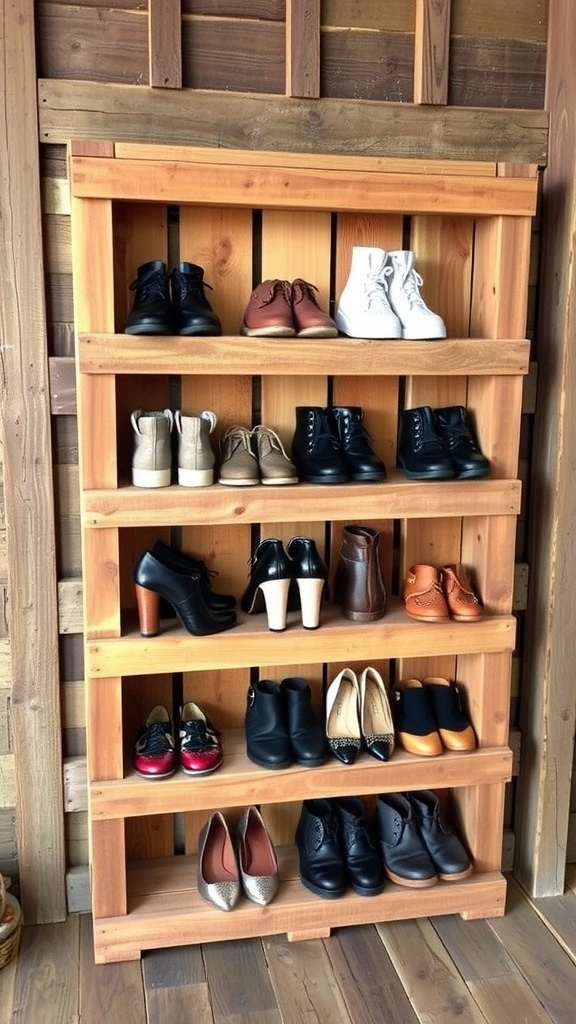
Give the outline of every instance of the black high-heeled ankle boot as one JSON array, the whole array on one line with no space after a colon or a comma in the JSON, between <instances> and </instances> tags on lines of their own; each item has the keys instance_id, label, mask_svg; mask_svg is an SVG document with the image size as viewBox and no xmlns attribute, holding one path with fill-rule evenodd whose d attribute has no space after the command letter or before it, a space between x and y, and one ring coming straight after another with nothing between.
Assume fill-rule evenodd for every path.
<instances>
[{"instance_id":1,"label":"black high-heeled ankle boot","mask_svg":"<svg viewBox=\"0 0 576 1024\"><path fill-rule=\"evenodd\" d=\"M198 573L201 579L203 594L207 607L216 614L223 612L227 613L236 607L236 598L232 595L215 593L211 588L211 580L218 573L208 569L204 562L185 553L177 551L169 547L165 542L158 539L150 550L152 555L160 562L167 567L183 573Z\"/></svg>"},{"instance_id":2,"label":"black high-heeled ankle boot","mask_svg":"<svg viewBox=\"0 0 576 1024\"><path fill-rule=\"evenodd\" d=\"M265 605L269 631L284 631L286 626L288 594L292 575L292 564L285 552L281 541L276 538L267 538L260 543L250 561L251 566L250 581L241 599L241 607L244 612L251 613L262 611Z\"/></svg>"},{"instance_id":3,"label":"black high-heeled ankle boot","mask_svg":"<svg viewBox=\"0 0 576 1024\"><path fill-rule=\"evenodd\" d=\"M299 593L303 627L309 629L315 629L319 627L322 596L327 587L328 571L326 566L318 551L314 539L297 536L290 539L286 548L288 556L292 563L292 574Z\"/></svg>"},{"instance_id":4,"label":"black high-heeled ankle boot","mask_svg":"<svg viewBox=\"0 0 576 1024\"><path fill-rule=\"evenodd\" d=\"M146 551L136 566L134 572L134 577L141 635L150 637L159 634L159 606L161 597L169 603L183 626L190 634L200 636L214 634L228 629L236 625L236 615L234 611L216 613L207 606L204 596L204 590L200 573L182 572L163 564L150 551Z\"/></svg>"}]
</instances>

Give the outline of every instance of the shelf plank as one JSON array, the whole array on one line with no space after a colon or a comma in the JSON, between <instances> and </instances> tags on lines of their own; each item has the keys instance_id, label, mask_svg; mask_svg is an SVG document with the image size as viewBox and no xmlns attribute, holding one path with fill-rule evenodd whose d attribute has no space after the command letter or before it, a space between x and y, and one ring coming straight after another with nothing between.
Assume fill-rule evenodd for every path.
<instances>
[{"instance_id":1,"label":"shelf plank","mask_svg":"<svg viewBox=\"0 0 576 1024\"><path fill-rule=\"evenodd\" d=\"M269 804L316 798L320 793L326 797L411 790L421 786L423 766L426 773L426 786L440 789L511 781L512 753L507 747L482 748L466 753L446 752L437 758L428 758L424 766L422 759L401 749L396 750L391 760L384 765L364 753L354 765L344 766L332 756L324 766L314 770L296 765L281 771L261 769L252 763L245 753L245 735L243 730L232 730L223 734L224 765L210 776L192 778L180 772L162 782L145 780L131 770L124 779L93 783L90 788L90 813L93 820L152 814L164 814L211 809L215 806L240 807L255 803Z\"/></svg>"},{"instance_id":2,"label":"shelf plank","mask_svg":"<svg viewBox=\"0 0 576 1024\"><path fill-rule=\"evenodd\" d=\"M439 341L383 341L340 337L336 339L298 339L286 346L286 339L269 337L248 338L237 336L183 338L81 333L78 338L78 353L80 372L88 374L138 374L285 375L338 374L361 376L434 375L523 375L528 373L530 342L525 339L464 338Z\"/></svg>"},{"instance_id":3,"label":"shelf plank","mask_svg":"<svg viewBox=\"0 0 576 1024\"><path fill-rule=\"evenodd\" d=\"M263 208L369 212L384 210L388 212L488 216L534 216L536 207L536 181L532 178L504 178L488 179L484 176L449 176L429 174L412 178L407 189L405 175L392 172L384 173L314 167L272 167L255 159L253 166L185 161L147 160L112 158L93 159L79 156L71 159L70 168L72 194L78 198L124 200L218 206L245 206Z\"/></svg>"},{"instance_id":4,"label":"shelf plank","mask_svg":"<svg viewBox=\"0 0 576 1024\"><path fill-rule=\"evenodd\" d=\"M328 513L331 521L348 520L353 506L356 516L366 520L460 517L482 515L516 515L520 513L521 485L520 480L503 480L420 482L407 480L401 473L393 472L383 484L314 485L303 483L295 486L233 487L216 484L209 487L191 489L173 485L167 488L145 489L132 486L84 492L81 499L84 528L191 525L227 525L233 523L290 523L298 521L305 506L307 522L325 521Z\"/></svg>"},{"instance_id":5,"label":"shelf plank","mask_svg":"<svg viewBox=\"0 0 576 1024\"><path fill-rule=\"evenodd\" d=\"M300 663L325 663L327 651L331 661L346 663L403 657L428 657L465 652L469 654L514 650L516 620L512 615L486 616L478 622L466 623L449 622L429 624L411 620L397 602L390 601L385 617L373 623L350 622L329 604L322 609L321 626L318 630L307 630L302 627L299 613L289 611L286 631L280 633L268 631L265 615L239 615L238 625L227 631L203 637L192 636L173 621L161 623L162 632L154 638L143 638L136 627L131 628L125 623L121 638L87 639L85 647L86 671L88 676L95 679L145 674L210 670L216 663L220 669L292 665L297 650Z\"/></svg>"},{"instance_id":6,"label":"shelf plank","mask_svg":"<svg viewBox=\"0 0 576 1024\"><path fill-rule=\"evenodd\" d=\"M475 874L460 882L441 882L429 888L414 890L387 882L383 894L367 899L350 892L338 900L324 900L307 891L297 877L297 855L293 848L277 849L281 880L280 890L275 900L264 909L241 896L232 913L226 914L204 901L196 890L197 865L195 857L179 857L129 864L130 895L127 916L94 919L95 956L98 963L138 958L142 950L285 933L318 934L318 929L455 913L460 913L480 918L503 916L507 882L500 873Z\"/></svg>"}]
</instances>

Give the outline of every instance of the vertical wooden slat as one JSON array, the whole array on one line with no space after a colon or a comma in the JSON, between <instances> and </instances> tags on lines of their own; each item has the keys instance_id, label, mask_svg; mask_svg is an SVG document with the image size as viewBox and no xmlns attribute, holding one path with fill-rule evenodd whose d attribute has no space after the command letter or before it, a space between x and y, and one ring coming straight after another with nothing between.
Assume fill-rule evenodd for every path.
<instances>
[{"instance_id":1,"label":"vertical wooden slat","mask_svg":"<svg viewBox=\"0 0 576 1024\"><path fill-rule=\"evenodd\" d=\"M449 49L451 0L416 0L414 78L414 102L418 104L429 104L446 105L448 101L449 67Z\"/></svg>"},{"instance_id":2,"label":"vertical wooden slat","mask_svg":"<svg viewBox=\"0 0 576 1024\"><path fill-rule=\"evenodd\" d=\"M34 6L31 0L4 5L0 38L0 86L4 99L0 112L0 376L9 585L8 619L12 659L12 717L16 764L18 849L23 912L28 923L60 921L66 914L64 829L59 699L58 632L50 418L41 225L40 174L38 158Z\"/></svg>"},{"instance_id":3,"label":"vertical wooden slat","mask_svg":"<svg viewBox=\"0 0 576 1024\"><path fill-rule=\"evenodd\" d=\"M181 23L181 0L148 0L149 16L149 82L152 87L182 89L182 46Z\"/></svg>"},{"instance_id":4,"label":"vertical wooden slat","mask_svg":"<svg viewBox=\"0 0 576 1024\"><path fill-rule=\"evenodd\" d=\"M286 0L286 96L317 99L320 95L320 0Z\"/></svg>"}]
</instances>

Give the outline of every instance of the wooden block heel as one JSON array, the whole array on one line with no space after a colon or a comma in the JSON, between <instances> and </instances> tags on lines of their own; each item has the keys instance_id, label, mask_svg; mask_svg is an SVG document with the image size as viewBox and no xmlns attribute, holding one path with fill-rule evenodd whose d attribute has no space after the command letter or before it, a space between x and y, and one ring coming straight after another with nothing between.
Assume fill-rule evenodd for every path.
<instances>
[{"instance_id":1,"label":"wooden block heel","mask_svg":"<svg viewBox=\"0 0 576 1024\"><path fill-rule=\"evenodd\" d=\"M150 637L157 636L159 632L160 620L159 609L160 599L160 595L156 592L135 584L135 588L140 630L141 635L145 637Z\"/></svg>"}]
</instances>

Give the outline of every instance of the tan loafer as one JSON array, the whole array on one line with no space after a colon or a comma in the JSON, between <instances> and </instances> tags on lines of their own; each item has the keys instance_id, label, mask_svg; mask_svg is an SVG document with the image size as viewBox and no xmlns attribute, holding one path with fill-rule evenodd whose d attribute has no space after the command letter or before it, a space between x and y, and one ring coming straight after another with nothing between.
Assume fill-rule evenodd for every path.
<instances>
[{"instance_id":1,"label":"tan loafer","mask_svg":"<svg viewBox=\"0 0 576 1024\"><path fill-rule=\"evenodd\" d=\"M483 617L484 611L482 604L475 592L468 573L462 564L446 565L441 571L443 592L452 618L456 621L463 622L469 622L477 620Z\"/></svg>"},{"instance_id":2,"label":"tan loafer","mask_svg":"<svg viewBox=\"0 0 576 1024\"><path fill-rule=\"evenodd\" d=\"M448 606L442 588L442 579L440 571L435 566L419 564L410 568L406 574L403 589L403 597L406 613L413 618L428 622L438 622L448 620L450 616Z\"/></svg>"}]
</instances>

